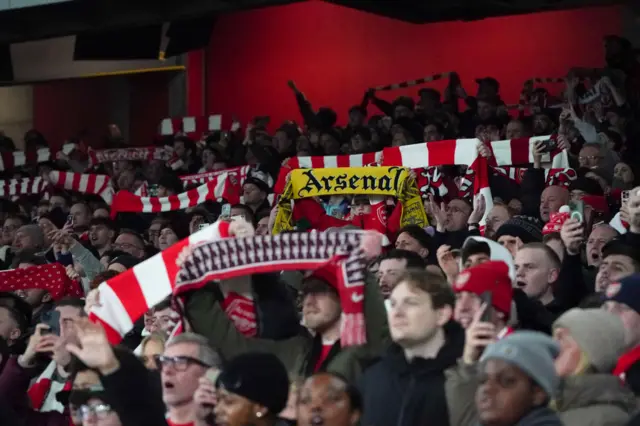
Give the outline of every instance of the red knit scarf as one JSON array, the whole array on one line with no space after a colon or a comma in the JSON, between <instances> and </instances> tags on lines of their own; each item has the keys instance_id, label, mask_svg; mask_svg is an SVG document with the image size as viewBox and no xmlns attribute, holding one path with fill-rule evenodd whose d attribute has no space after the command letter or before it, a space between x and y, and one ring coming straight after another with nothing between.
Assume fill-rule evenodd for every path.
<instances>
[{"instance_id":1,"label":"red knit scarf","mask_svg":"<svg viewBox=\"0 0 640 426\"><path fill-rule=\"evenodd\" d=\"M237 276L286 270L316 269L324 267L335 267L337 287L343 310L341 341L342 346L360 345L366 343L366 329L363 309L366 266L365 251L361 246L363 232L316 233L286 233L273 236L263 236L228 239L206 243L191 249L186 254L176 277L174 295L181 297L186 291L199 288L209 281L232 278Z\"/></svg>"},{"instance_id":2,"label":"red knit scarf","mask_svg":"<svg viewBox=\"0 0 640 426\"><path fill-rule=\"evenodd\" d=\"M10 270L0 272L0 291L12 291L26 289L46 289L54 300L58 300L63 297L67 296L78 297L83 297L83 291L79 282L71 279L67 276L65 268L59 263L52 264L33 266L27 268Z\"/></svg>"}]
</instances>

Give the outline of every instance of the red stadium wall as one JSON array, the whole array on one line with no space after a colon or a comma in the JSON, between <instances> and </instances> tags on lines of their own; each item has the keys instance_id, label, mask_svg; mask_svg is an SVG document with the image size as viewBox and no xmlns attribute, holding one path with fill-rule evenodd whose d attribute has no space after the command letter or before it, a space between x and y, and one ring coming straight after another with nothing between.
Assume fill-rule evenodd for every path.
<instances>
[{"instance_id":1,"label":"red stadium wall","mask_svg":"<svg viewBox=\"0 0 640 426\"><path fill-rule=\"evenodd\" d=\"M226 15L218 19L209 45L206 89L200 72L191 70L189 80L188 112L201 111L202 99L195 94L206 91L205 105L207 113L221 113L227 126L233 114L245 121L254 116L269 114L276 125L286 119L301 120L294 98L286 82L292 78L315 106L333 106L344 124L349 106L359 103L367 87L396 82L454 70L459 73L468 92L472 95L476 89L473 79L491 75L500 81L502 97L508 103L516 103L523 81L532 77L562 77L570 66L601 66L603 62L602 37L607 34L621 34L621 10L617 7L596 8L489 19L480 21L414 25L318 1L311 1ZM402 94L416 95L416 89L379 94L389 99ZM189 65L199 66L201 52L191 54Z\"/></svg>"},{"instance_id":2,"label":"red stadium wall","mask_svg":"<svg viewBox=\"0 0 640 426\"><path fill-rule=\"evenodd\" d=\"M84 133L85 142L94 147L100 147L107 133L107 127L112 121L110 108L117 108L109 92L111 88L109 81L110 77L63 80L33 85L33 127L43 133L53 147L58 147L71 137ZM150 145L157 135L160 121L168 115L168 82L171 75L166 73L150 73L128 76L128 99L122 99L122 105L129 109L129 139L133 145Z\"/></svg>"}]
</instances>

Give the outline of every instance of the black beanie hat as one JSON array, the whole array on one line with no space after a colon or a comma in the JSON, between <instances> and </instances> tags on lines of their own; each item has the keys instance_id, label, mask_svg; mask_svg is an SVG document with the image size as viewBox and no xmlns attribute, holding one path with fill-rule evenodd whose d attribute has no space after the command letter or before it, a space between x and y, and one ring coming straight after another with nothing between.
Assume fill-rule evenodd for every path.
<instances>
[{"instance_id":1,"label":"black beanie hat","mask_svg":"<svg viewBox=\"0 0 640 426\"><path fill-rule=\"evenodd\" d=\"M585 177L578 177L570 183L569 187L569 191L578 190L582 191L590 195L604 195L603 189L600 185L596 180Z\"/></svg>"},{"instance_id":2,"label":"black beanie hat","mask_svg":"<svg viewBox=\"0 0 640 426\"><path fill-rule=\"evenodd\" d=\"M238 355L227 362L217 380L217 386L237 395L242 396L255 403L265 406L272 415L276 416L285 408L289 392L289 380L287 371L281 361L274 354L257 352Z\"/></svg>"},{"instance_id":3,"label":"black beanie hat","mask_svg":"<svg viewBox=\"0 0 640 426\"><path fill-rule=\"evenodd\" d=\"M122 255L112 259L109 265L117 264L121 264L123 266L127 269L133 268L133 267L139 263L140 263L140 259L136 258L135 257L128 254L124 255Z\"/></svg>"},{"instance_id":4,"label":"black beanie hat","mask_svg":"<svg viewBox=\"0 0 640 426\"><path fill-rule=\"evenodd\" d=\"M41 216L41 218L48 219L54 225L59 229L63 228L66 222L67 218L67 213L66 215L60 207L56 207Z\"/></svg>"},{"instance_id":5,"label":"black beanie hat","mask_svg":"<svg viewBox=\"0 0 640 426\"><path fill-rule=\"evenodd\" d=\"M542 223L537 218L526 216L520 216L518 215L511 218L498 228L495 237L496 241L501 236L506 235L520 238L524 244L535 242L541 242L543 237L542 234Z\"/></svg>"}]
</instances>

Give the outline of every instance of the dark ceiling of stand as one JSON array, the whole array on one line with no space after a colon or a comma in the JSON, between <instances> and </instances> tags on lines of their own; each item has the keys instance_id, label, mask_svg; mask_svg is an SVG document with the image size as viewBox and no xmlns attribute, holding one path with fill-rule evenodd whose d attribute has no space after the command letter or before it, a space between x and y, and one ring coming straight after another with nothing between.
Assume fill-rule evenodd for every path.
<instances>
[{"instance_id":1,"label":"dark ceiling of stand","mask_svg":"<svg viewBox=\"0 0 640 426\"><path fill-rule=\"evenodd\" d=\"M242 10L296 2L288 0L75 0L71 2L0 12L0 44L12 43L89 32L158 24L165 22L210 16ZM537 11L565 9L594 5L624 3L624 0L327 0L332 3L414 23L422 23L455 20L475 20L487 17L529 13Z\"/></svg>"},{"instance_id":2,"label":"dark ceiling of stand","mask_svg":"<svg viewBox=\"0 0 640 426\"><path fill-rule=\"evenodd\" d=\"M591 6L619 4L627 2L624 0L326 0L332 3L416 24L458 20L466 21L483 19L489 17L501 16L586 7Z\"/></svg>"}]
</instances>

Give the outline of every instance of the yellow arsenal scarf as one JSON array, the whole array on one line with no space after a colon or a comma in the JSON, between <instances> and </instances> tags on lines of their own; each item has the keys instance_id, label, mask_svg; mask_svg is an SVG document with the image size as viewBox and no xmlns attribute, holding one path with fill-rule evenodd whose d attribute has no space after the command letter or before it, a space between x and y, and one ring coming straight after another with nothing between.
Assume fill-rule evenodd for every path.
<instances>
[{"instance_id":1,"label":"yellow arsenal scarf","mask_svg":"<svg viewBox=\"0 0 640 426\"><path fill-rule=\"evenodd\" d=\"M350 195L355 194L392 196L398 198L403 206L401 218L401 226L415 224L423 227L428 226L425 210L415 180L410 175L410 169L401 167L350 167L342 168L297 169L291 171L290 177L280 198L278 204L279 209L276 217L273 234L293 229L292 218L292 201L298 199L331 195Z\"/></svg>"}]
</instances>

